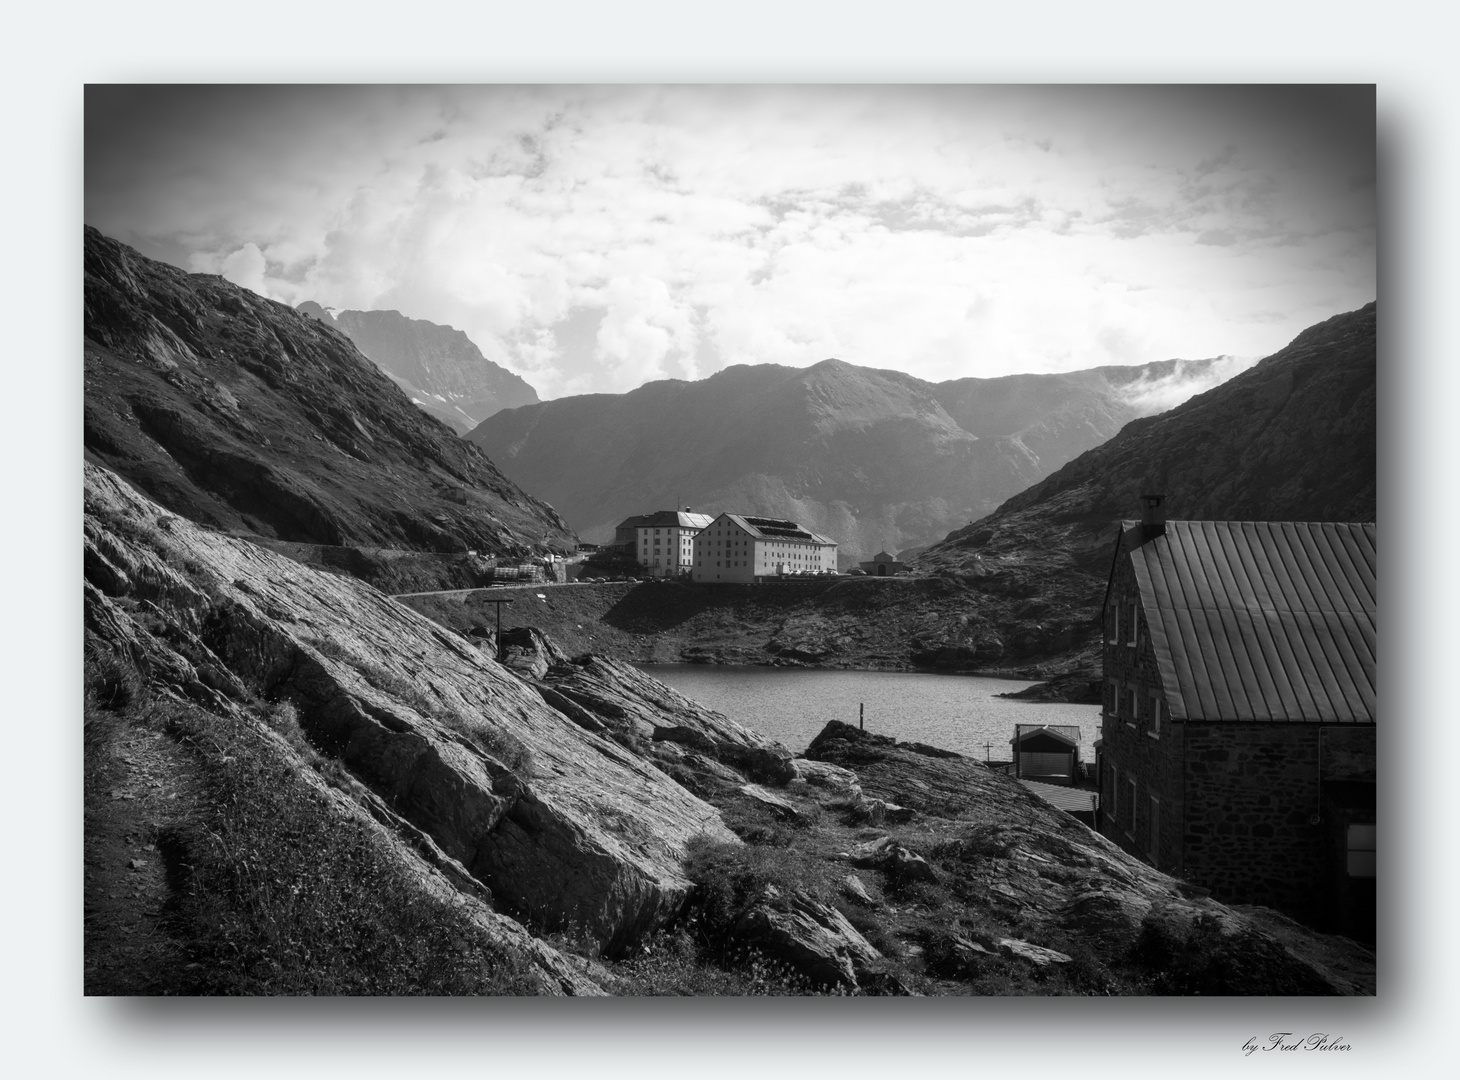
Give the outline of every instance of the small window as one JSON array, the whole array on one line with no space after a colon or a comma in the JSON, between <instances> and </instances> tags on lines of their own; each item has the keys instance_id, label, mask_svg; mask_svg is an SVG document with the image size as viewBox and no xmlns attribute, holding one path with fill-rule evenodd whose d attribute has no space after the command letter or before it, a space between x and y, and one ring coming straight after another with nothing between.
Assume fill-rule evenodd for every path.
<instances>
[{"instance_id":1,"label":"small window","mask_svg":"<svg viewBox=\"0 0 1460 1080\"><path fill-rule=\"evenodd\" d=\"M1112 763L1109 767L1110 781L1110 808L1109 819L1112 825L1119 820L1119 786L1118 769Z\"/></svg>"},{"instance_id":2,"label":"small window","mask_svg":"<svg viewBox=\"0 0 1460 1080\"><path fill-rule=\"evenodd\" d=\"M1146 850L1153 867L1157 864L1159 845L1160 800L1152 794L1149 799L1148 836Z\"/></svg>"},{"instance_id":3,"label":"small window","mask_svg":"<svg viewBox=\"0 0 1460 1080\"><path fill-rule=\"evenodd\" d=\"M1139 618L1139 609L1136 605L1131 605L1130 616L1128 623L1129 635L1128 644L1133 647L1137 645L1137 641Z\"/></svg>"},{"instance_id":4,"label":"small window","mask_svg":"<svg viewBox=\"0 0 1460 1080\"><path fill-rule=\"evenodd\" d=\"M1128 690L1128 699L1125 704L1127 709L1126 718L1127 725L1133 728L1137 726L1138 720L1138 696L1139 692L1137 687L1131 686Z\"/></svg>"},{"instance_id":5,"label":"small window","mask_svg":"<svg viewBox=\"0 0 1460 1080\"><path fill-rule=\"evenodd\" d=\"M1137 780L1133 777L1127 780L1127 793L1128 797L1126 801L1128 818L1126 825L1127 836L1134 840L1135 836L1137 811Z\"/></svg>"},{"instance_id":6,"label":"small window","mask_svg":"<svg viewBox=\"0 0 1460 1080\"><path fill-rule=\"evenodd\" d=\"M1153 691L1150 695L1148 704L1149 726L1146 733L1152 737L1159 738L1161 726L1162 701L1158 693Z\"/></svg>"},{"instance_id":7,"label":"small window","mask_svg":"<svg viewBox=\"0 0 1460 1080\"><path fill-rule=\"evenodd\" d=\"M1376 824L1350 824L1347 828L1347 872L1350 877L1365 878L1376 878Z\"/></svg>"},{"instance_id":8,"label":"small window","mask_svg":"<svg viewBox=\"0 0 1460 1080\"><path fill-rule=\"evenodd\" d=\"M1105 688L1105 700L1104 705L1106 714L1113 717L1116 715L1118 707L1118 684L1114 679L1106 681Z\"/></svg>"},{"instance_id":9,"label":"small window","mask_svg":"<svg viewBox=\"0 0 1460 1080\"><path fill-rule=\"evenodd\" d=\"M1117 643L1119 635L1120 609L1120 604L1117 602L1111 605L1109 616L1107 620L1107 642L1111 644Z\"/></svg>"}]
</instances>

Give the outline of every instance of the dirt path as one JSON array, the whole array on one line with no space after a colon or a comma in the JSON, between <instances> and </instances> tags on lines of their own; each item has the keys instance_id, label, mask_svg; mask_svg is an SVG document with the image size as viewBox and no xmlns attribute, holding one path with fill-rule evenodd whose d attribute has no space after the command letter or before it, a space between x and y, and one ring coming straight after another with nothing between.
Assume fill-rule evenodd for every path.
<instances>
[{"instance_id":1,"label":"dirt path","mask_svg":"<svg viewBox=\"0 0 1460 1080\"><path fill-rule=\"evenodd\" d=\"M84 992L88 995L142 995L176 991L187 984L187 959L168 934L165 923L169 888L157 841L160 829L187 812L194 801L186 786L192 773L179 749L163 733L129 723L115 714L103 714L87 728L84 791Z\"/></svg>"}]
</instances>

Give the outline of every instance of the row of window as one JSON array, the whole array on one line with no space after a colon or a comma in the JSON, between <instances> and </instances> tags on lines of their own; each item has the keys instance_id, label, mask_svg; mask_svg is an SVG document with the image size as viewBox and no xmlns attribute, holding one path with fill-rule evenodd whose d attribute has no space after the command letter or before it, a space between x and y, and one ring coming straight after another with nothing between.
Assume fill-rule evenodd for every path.
<instances>
[{"instance_id":1,"label":"row of window","mask_svg":"<svg viewBox=\"0 0 1460 1080\"><path fill-rule=\"evenodd\" d=\"M1118 680L1108 679L1105 686L1104 710L1109 718L1123 720L1131 729L1142 730L1153 738L1159 738L1162 728L1165 704L1158 690L1150 689L1143 696L1139 684L1130 683L1123 690Z\"/></svg>"},{"instance_id":2,"label":"row of window","mask_svg":"<svg viewBox=\"0 0 1460 1080\"><path fill-rule=\"evenodd\" d=\"M1158 865L1160 825L1160 799L1156 794L1147 792L1145 822L1138 821L1140 804L1137 778L1133 776L1126 777L1123 791L1118 768L1112 764L1107 766L1109 789L1106 798L1106 821L1123 831L1128 839L1143 848L1152 866Z\"/></svg>"}]
</instances>

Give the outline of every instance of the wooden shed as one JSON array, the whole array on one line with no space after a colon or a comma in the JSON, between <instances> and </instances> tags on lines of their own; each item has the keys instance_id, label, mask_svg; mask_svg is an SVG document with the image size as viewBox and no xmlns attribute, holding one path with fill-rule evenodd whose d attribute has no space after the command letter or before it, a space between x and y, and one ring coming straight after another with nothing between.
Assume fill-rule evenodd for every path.
<instances>
[{"instance_id":1,"label":"wooden shed","mask_svg":"<svg viewBox=\"0 0 1460 1080\"><path fill-rule=\"evenodd\" d=\"M1073 785L1076 781L1079 773L1079 747L1080 731L1077 725L1048 725L1018 724L1011 742L1016 777L1051 784Z\"/></svg>"}]
</instances>

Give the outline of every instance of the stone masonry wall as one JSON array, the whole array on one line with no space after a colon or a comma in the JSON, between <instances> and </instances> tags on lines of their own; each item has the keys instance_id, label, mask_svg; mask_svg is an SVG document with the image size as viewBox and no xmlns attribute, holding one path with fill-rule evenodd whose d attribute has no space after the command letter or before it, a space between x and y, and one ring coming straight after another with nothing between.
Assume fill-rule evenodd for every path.
<instances>
[{"instance_id":1,"label":"stone masonry wall","mask_svg":"<svg viewBox=\"0 0 1460 1080\"><path fill-rule=\"evenodd\" d=\"M1375 729L1372 725L1338 725L1218 722L1186 724L1186 767L1185 878L1210 889L1220 901L1271 905L1310 921L1321 916L1329 868L1325 863L1325 840L1320 787L1321 780L1373 780Z\"/></svg>"},{"instance_id":2,"label":"stone masonry wall","mask_svg":"<svg viewBox=\"0 0 1460 1080\"><path fill-rule=\"evenodd\" d=\"M1124 555L1118 560L1102 638L1105 684L1102 720L1102 833L1124 849L1167 872L1180 875L1182 856L1182 726L1171 722L1148 632L1148 625L1129 558ZM1152 796L1158 800L1155 843L1152 836ZM1131 646L1130 619L1136 618L1135 646ZM1127 533L1126 550L1138 534ZM1130 782L1135 779L1135 796L1132 800ZM1160 710L1160 722L1154 721L1157 704ZM1118 627L1114 618L1117 603L1119 607ZM1135 709L1131 703L1131 690L1135 691Z\"/></svg>"}]
</instances>

